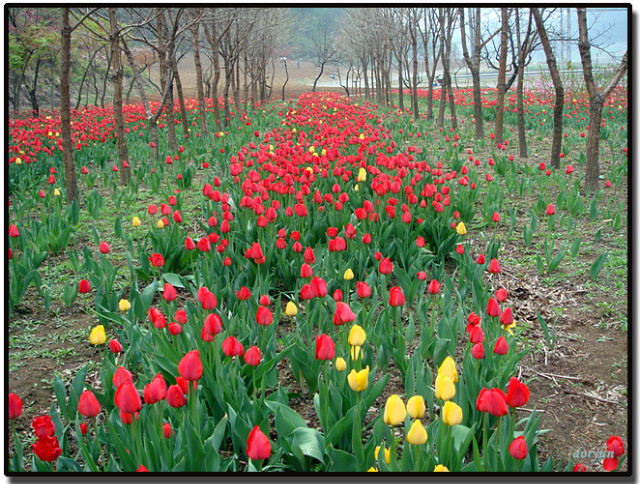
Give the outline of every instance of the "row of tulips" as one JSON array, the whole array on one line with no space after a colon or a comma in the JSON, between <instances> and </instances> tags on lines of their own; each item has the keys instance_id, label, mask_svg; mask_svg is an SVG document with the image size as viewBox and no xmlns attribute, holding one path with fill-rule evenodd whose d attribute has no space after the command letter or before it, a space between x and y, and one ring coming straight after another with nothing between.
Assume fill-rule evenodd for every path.
<instances>
[{"instance_id":1,"label":"row of tulips","mask_svg":"<svg viewBox=\"0 0 640 484\"><path fill-rule=\"evenodd\" d=\"M98 262L87 247L77 268L88 276L78 283L76 293L93 295L100 324L91 333L90 342L105 347L98 386L88 387L83 369L66 391L63 381L55 380L57 404L48 415L54 427L34 447L33 470L154 471L322 470L327 471L542 471L554 469L554 461L537 462L538 412L517 413L530 400L526 384L515 378L522 353L517 351L516 324L507 292L499 286L499 240L481 249L467 240L467 226L474 218L479 189L502 177L493 164L460 164L454 170L413 144L402 149L371 105L358 105L334 94L301 96L298 104L280 109L281 127L261 133L231 156L227 175L212 178L203 186L196 231L183 220L193 209L187 202L188 187L173 191L168 177L165 197L132 218L130 228L117 216L114 235L123 241L132 283L127 296L113 288L114 265L109 259L109 243L101 241ZM312 401L319 424L311 426L294 408L299 399ZM392 367L399 373L403 391L383 399ZM15 432L12 471L25 469L22 445ZM12 236L24 259L27 253L23 224ZM164 162L169 172L182 161L170 157ZM285 386L281 373L290 374L297 386ZM445 258L455 260L455 271L445 270Z\"/></svg>"}]
</instances>

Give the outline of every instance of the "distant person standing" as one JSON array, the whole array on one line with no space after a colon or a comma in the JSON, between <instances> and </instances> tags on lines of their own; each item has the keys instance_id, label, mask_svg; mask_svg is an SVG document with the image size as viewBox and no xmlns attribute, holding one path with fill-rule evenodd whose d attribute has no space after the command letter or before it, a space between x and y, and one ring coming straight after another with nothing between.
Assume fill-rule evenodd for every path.
<instances>
[{"instance_id":1,"label":"distant person standing","mask_svg":"<svg viewBox=\"0 0 640 484\"><path fill-rule=\"evenodd\" d=\"M300 63L298 60L297 64L297 68L300 69Z\"/></svg>"}]
</instances>

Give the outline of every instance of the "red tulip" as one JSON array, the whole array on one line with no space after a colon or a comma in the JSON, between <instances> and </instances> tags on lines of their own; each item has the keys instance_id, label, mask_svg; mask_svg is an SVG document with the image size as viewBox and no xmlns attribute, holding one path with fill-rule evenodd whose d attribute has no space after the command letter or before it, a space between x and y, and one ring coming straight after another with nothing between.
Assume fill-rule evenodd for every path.
<instances>
[{"instance_id":1,"label":"red tulip","mask_svg":"<svg viewBox=\"0 0 640 484\"><path fill-rule=\"evenodd\" d=\"M477 343L472 346L471 351L472 356L476 359L483 359L485 354L484 349L484 347L482 343Z\"/></svg>"},{"instance_id":2,"label":"red tulip","mask_svg":"<svg viewBox=\"0 0 640 484\"><path fill-rule=\"evenodd\" d=\"M473 344L483 343L484 339L484 333L481 326L477 325L479 326L472 326L468 329L470 336L470 342Z\"/></svg>"},{"instance_id":3,"label":"red tulip","mask_svg":"<svg viewBox=\"0 0 640 484\"><path fill-rule=\"evenodd\" d=\"M167 422L166 421L163 425L163 431L164 437L168 439L169 438L174 435L174 432L172 428L171 429L171 424Z\"/></svg>"},{"instance_id":4,"label":"red tulip","mask_svg":"<svg viewBox=\"0 0 640 484\"><path fill-rule=\"evenodd\" d=\"M605 458L603 462L603 469L606 471L610 472L614 470L618 467L619 461L615 458Z\"/></svg>"},{"instance_id":5,"label":"red tulip","mask_svg":"<svg viewBox=\"0 0 640 484\"><path fill-rule=\"evenodd\" d=\"M587 470L585 465L580 463L577 463L573 468L573 472L586 472Z\"/></svg>"},{"instance_id":6,"label":"red tulip","mask_svg":"<svg viewBox=\"0 0 640 484\"><path fill-rule=\"evenodd\" d=\"M180 213L177 209L173 214L172 217L175 223L180 223L182 222L182 218Z\"/></svg>"},{"instance_id":7,"label":"red tulip","mask_svg":"<svg viewBox=\"0 0 640 484\"><path fill-rule=\"evenodd\" d=\"M34 453L41 461L52 462L56 460L62 454L62 450L60 447L56 436L44 436L37 439L36 443L32 444L32 449Z\"/></svg>"},{"instance_id":8,"label":"red tulip","mask_svg":"<svg viewBox=\"0 0 640 484\"><path fill-rule=\"evenodd\" d=\"M208 238L204 237L202 238L201 238L197 244L197 248L202 252L209 252L211 249L211 244Z\"/></svg>"},{"instance_id":9,"label":"red tulip","mask_svg":"<svg viewBox=\"0 0 640 484\"><path fill-rule=\"evenodd\" d=\"M263 326L267 326L273 323L273 315L269 309L263 306L259 306L256 316L256 320L259 325Z\"/></svg>"},{"instance_id":10,"label":"red tulip","mask_svg":"<svg viewBox=\"0 0 640 484\"><path fill-rule=\"evenodd\" d=\"M389 258L385 258L380 261L379 268L380 275L381 274L391 274L393 271L393 265Z\"/></svg>"},{"instance_id":11,"label":"red tulip","mask_svg":"<svg viewBox=\"0 0 640 484\"><path fill-rule=\"evenodd\" d=\"M351 309L346 303L342 302L336 302L336 310L333 317L333 323L336 325L340 325L354 321L356 316Z\"/></svg>"},{"instance_id":12,"label":"red tulip","mask_svg":"<svg viewBox=\"0 0 640 484\"><path fill-rule=\"evenodd\" d=\"M371 290L368 284L365 282L358 281L356 284L356 293L358 297L363 299L365 298L369 298L371 295Z\"/></svg>"},{"instance_id":13,"label":"red tulip","mask_svg":"<svg viewBox=\"0 0 640 484\"><path fill-rule=\"evenodd\" d=\"M495 223L498 223L500 220L500 214L499 216L498 212L494 212L492 217L492 221Z\"/></svg>"},{"instance_id":14,"label":"red tulip","mask_svg":"<svg viewBox=\"0 0 640 484\"><path fill-rule=\"evenodd\" d=\"M165 301L170 302L175 300L177 296L177 293L175 287L167 282L168 283L165 283L162 296Z\"/></svg>"},{"instance_id":15,"label":"red tulip","mask_svg":"<svg viewBox=\"0 0 640 484\"><path fill-rule=\"evenodd\" d=\"M113 385L118 389L123 383L127 382L132 382L132 374L127 370L123 367L119 367L114 374L112 380Z\"/></svg>"},{"instance_id":16,"label":"red tulip","mask_svg":"<svg viewBox=\"0 0 640 484\"><path fill-rule=\"evenodd\" d=\"M496 298L498 302L505 302L508 296L506 289L500 288L496 291L495 295L495 299Z\"/></svg>"},{"instance_id":17,"label":"red tulip","mask_svg":"<svg viewBox=\"0 0 640 484\"><path fill-rule=\"evenodd\" d=\"M390 289L389 300L389 306L395 307L402 306L405 302L405 297L400 287L394 287Z\"/></svg>"},{"instance_id":18,"label":"red tulip","mask_svg":"<svg viewBox=\"0 0 640 484\"><path fill-rule=\"evenodd\" d=\"M157 206L153 204L150 204L148 208L148 213L149 215L153 215L157 214L158 210Z\"/></svg>"},{"instance_id":19,"label":"red tulip","mask_svg":"<svg viewBox=\"0 0 640 484\"><path fill-rule=\"evenodd\" d=\"M103 241L101 241L99 249L100 253L105 254L109 253L110 252L110 248L109 244Z\"/></svg>"},{"instance_id":20,"label":"red tulip","mask_svg":"<svg viewBox=\"0 0 640 484\"><path fill-rule=\"evenodd\" d=\"M322 298L326 296L328 291L327 287L327 283L321 278L314 276L310 283L311 288L314 297L318 298Z\"/></svg>"},{"instance_id":21,"label":"red tulip","mask_svg":"<svg viewBox=\"0 0 640 484\"><path fill-rule=\"evenodd\" d=\"M79 399L78 408L78 412L85 417L88 418L96 417L100 411L100 406L98 401L94 394L89 390L84 390Z\"/></svg>"},{"instance_id":22,"label":"red tulip","mask_svg":"<svg viewBox=\"0 0 640 484\"><path fill-rule=\"evenodd\" d=\"M610 436L606 443L608 451L613 452L615 457L619 457L623 455L625 451L624 445L620 437L616 436Z\"/></svg>"},{"instance_id":23,"label":"red tulip","mask_svg":"<svg viewBox=\"0 0 640 484\"><path fill-rule=\"evenodd\" d=\"M20 398L16 393L9 393L8 400L8 417L10 421L20 416L22 412L23 406L22 400Z\"/></svg>"},{"instance_id":24,"label":"red tulip","mask_svg":"<svg viewBox=\"0 0 640 484\"><path fill-rule=\"evenodd\" d=\"M162 400L166 397L167 391L167 386L165 381L161 373L158 373L149 384L146 385L143 391L143 398L145 404L153 404L158 402Z\"/></svg>"},{"instance_id":25,"label":"red tulip","mask_svg":"<svg viewBox=\"0 0 640 484\"><path fill-rule=\"evenodd\" d=\"M150 257L148 258L152 266L157 267L162 267L164 264L164 258L161 254L155 253Z\"/></svg>"},{"instance_id":26,"label":"red tulip","mask_svg":"<svg viewBox=\"0 0 640 484\"><path fill-rule=\"evenodd\" d=\"M524 459L528 455L528 450L526 442L523 436L518 436L520 437L515 438L509 446L509 452L513 458L520 460Z\"/></svg>"},{"instance_id":27,"label":"red tulip","mask_svg":"<svg viewBox=\"0 0 640 484\"><path fill-rule=\"evenodd\" d=\"M259 348L257 346L253 346L248 349L244 355L244 359L247 364L251 366L257 366L261 360L261 356Z\"/></svg>"},{"instance_id":28,"label":"red tulip","mask_svg":"<svg viewBox=\"0 0 640 484\"><path fill-rule=\"evenodd\" d=\"M305 261L307 264L311 264L315 262L316 260L313 249L311 247L307 247L304 252L303 256Z\"/></svg>"},{"instance_id":29,"label":"red tulip","mask_svg":"<svg viewBox=\"0 0 640 484\"><path fill-rule=\"evenodd\" d=\"M186 402L185 394L179 385L171 385L167 390L166 400L169 405L174 408L178 408L184 406Z\"/></svg>"},{"instance_id":30,"label":"red tulip","mask_svg":"<svg viewBox=\"0 0 640 484\"><path fill-rule=\"evenodd\" d=\"M192 238L188 237L186 237L185 240L185 249L191 251L191 250L195 250L196 246Z\"/></svg>"},{"instance_id":31,"label":"red tulip","mask_svg":"<svg viewBox=\"0 0 640 484\"><path fill-rule=\"evenodd\" d=\"M430 283L428 287L428 292L433 295L438 294L440 291L440 285L438 281L434 279L433 279Z\"/></svg>"},{"instance_id":32,"label":"red tulip","mask_svg":"<svg viewBox=\"0 0 640 484\"><path fill-rule=\"evenodd\" d=\"M244 354L244 347L235 337L231 336L225 339L222 344L222 349L225 355L229 357L240 356Z\"/></svg>"},{"instance_id":33,"label":"red tulip","mask_svg":"<svg viewBox=\"0 0 640 484\"><path fill-rule=\"evenodd\" d=\"M79 284L79 287L78 292L82 294L90 292L91 288L91 287L88 281L84 279L82 279Z\"/></svg>"},{"instance_id":34,"label":"red tulip","mask_svg":"<svg viewBox=\"0 0 640 484\"><path fill-rule=\"evenodd\" d=\"M456 248L456 253L459 255L463 255L465 250L464 251L464 246L462 244L458 244Z\"/></svg>"},{"instance_id":35,"label":"red tulip","mask_svg":"<svg viewBox=\"0 0 640 484\"><path fill-rule=\"evenodd\" d=\"M197 294L197 298L202 305L203 309L212 310L216 308L217 304L217 300L214 294L209 291L206 287L201 287Z\"/></svg>"},{"instance_id":36,"label":"red tulip","mask_svg":"<svg viewBox=\"0 0 640 484\"><path fill-rule=\"evenodd\" d=\"M334 291L333 298L336 302L342 302L343 298L343 294L341 290L339 289L337 289Z\"/></svg>"},{"instance_id":37,"label":"red tulip","mask_svg":"<svg viewBox=\"0 0 640 484\"><path fill-rule=\"evenodd\" d=\"M514 320L511 308L507 307L504 311L500 317L500 323L505 326L508 326L512 324Z\"/></svg>"},{"instance_id":38,"label":"red tulip","mask_svg":"<svg viewBox=\"0 0 640 484\"><path fill-rule=\"evenodd\" d=\"M308 284L304 284L300 292L300 299L303 300L310 300L314 298L313 292L310 285Z\"/></svg>"},{"instance_id":39,"label":"red tulip","mask_svg":"<svg viewBox=\"0 0 640 484\"><path fill-rule=\"evenodd\" d=\"M174 316L175 321L183 325L187 323L187 315L185 310L181 309L182 310L177 310Z\"/></svg>"},{"instance_id":40,"label":"red tulip","mask_svg":"<svg viewBox=\"0 0 640 484\"><path fill-rule=\"evenodd\" d=\"M43 416L38 416L33 418L32 425L35 435L39 438L45 436L53 436L55 433L55 427L50 416L48 414Z\"/></svg>"},{"instance_id":41,"label":"red tulip","mask_svg":"<svg viewBox=\"0 0 640 484\"><path fill-rule=\"evenodd\" d=\"M502 313L498 302L492 297L490 297L488 302L487 309L487 314L492 317L499 317Z\"/></svg>"},{"instance_id":42,"label":"red tulip","mask_svg":"<svg viewBox=\"0 0 640 484\"><path fill-rule=\"evenodd\" d=\"M183 357L179 363L178 368L181 377L188 381L195 381L199 380L202 374L203 370L199 355L199 350L192 350Z\"/></svg>"},{"instance_id":43,"label":"red tulip","mask_svg":"<svg viewBox=\"0 0 640 484\"><path fill-rule=\"evenodd\" d=\"M250 432L247 441L247 448L246 453L250 460L262 460L268 458L271 452L271 445L266 435L262 433L259 427L255 426Z\"/></svg>"},{"instance_id":44,"label":"red tulip","mask_svg":"<svg viewBox=\"0 0 640 484\"><path fill-rule=\"evenodd\" d=\"M506 397L506 401L509 406L513 408L518 407L524 406L528 402L530 394L528 387L524 383L520 382L517 378L511 377L508 387Z\"/></svg>"},{"instance_id":45,"label":"red tulip","mask_svg":"<svg viewBox=\"0 0 640 484\"><path fill-rule=\"evenodd\" d=\"M483 412L487 412L494 416L500 417L508 414L508 407L505 400L505 396L502 390L493 388L489 390L485 388L483 388L480 393L476 402L476 410Z\"/></svg>"},{"instance_id":46,"label":"red tulip","mask_svg":"<svg viewBox=\"0 0 640 484\"><path fill-rule=\"evenodd\" d=\"M553 215L555 214L555 210L552 204L549 204L545 211L546 215Z\"/></svg>"},{"instance_id":47,"label":"red tulip","mask_svg":"<svg viewBox=\"0 0 640 484\"><path fill-rule=\"evenodd\" d=\"M335 356L335 344L331 337L323 333L319 336L316 337L315 360L321 360L325 361L332 360Z\"/></svg>"},{"instance_id":48,"label":"red tulip","mask_svg":"<svg viewBox=\"0 0 640 484\"><path fill-rule=\"evenodd\" d=\"M11 224L8 232L9 236L13 238L19 237L19 231L17 227L13 224Z\"/></svg>"},{"instance_id":49,"label":"red tulip","mask_svg":"<svg viewBox=\"0 0 640 484\"><path fill-rule=\"evenodd\" d=\"M251 294L248 288L244 286L242 286L240 290L241 291L235 291L237 298L242 301L248 300L251 296Z\"/></svg>"},{"instance_id":50,"label":"red tulip","mask_svg":"<svg viewBox=\"0 0 640 484\"><path fill-rule=\"evenodd\" d=\"M476 262L477 264L481 265L485 263L485 258L483 254L480 254L477 259Z\"/></svg>"},{"instance_id":51,"label":"red tulip","mask_svg":"<svg viewBox=\"0 0 640 484\"><path fill-rule=\"evenodd\" d=\"M144 465L140 465L138 469L137 468L136 472L148 472L148 470Z\"/></svg>"},{"instance_id":52,"label":"red tulip","mask_svg":"<svg viewBox=\"0 0 640 484\"><path fill-rule=\"evenodd\" d=\"M416 276L418 279L418 280L422 281L426 280L427 276L426 272L424 271L419 271Z\"/></svg>"},{"instance_id":53,"label":"red tulip","mask_svg":"<svg viewBox=\"0 0 640 484\"><path fill-rule=\"evenodd\" d=\"M498 260L494 258L495 259L492 259L489 265L489 272L492 273L500 273L501 271L501 269Z\"/></svg>"},{"instance_id":54,"label":"red tulip","mask_svg":"<svg viewBox=\"0 0 640 484\"><path fill-rule=\"evenodd\" d=\"M504 355L508 352L509 348L507 343L504 337L500 336L496 342L493 352L498 355Z\"/></svg>"},{"instance_id":55,"label":"red tulip","mask_svg":"<svg viewBox=\"0 0 640 484\"><path fill-rule=\"evenodd\" d=\"M170 334L175 336L181 333L182 332L182 328L179 323L171 322L167 327L168 330Z\"/></svg>"},{"instance_id":56,"label":"red tulip","mask_svg":"<svg viewBox=\"0 0 640 484\"><path fill-rule=\"evenodd\" d=\"M130 381L124 381L118 388L115 394L115 404L123 413L132 414L141 410L142 405L140 397L136 388Z\"/></svg>"}]
</instances>

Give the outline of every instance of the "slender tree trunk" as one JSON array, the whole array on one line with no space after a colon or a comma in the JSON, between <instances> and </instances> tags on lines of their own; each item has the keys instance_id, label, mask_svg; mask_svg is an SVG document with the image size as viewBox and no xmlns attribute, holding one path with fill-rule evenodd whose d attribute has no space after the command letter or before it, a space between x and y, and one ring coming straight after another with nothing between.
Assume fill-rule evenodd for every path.
<instances>
[{"instance_id":1,"label":"slender tree trunk","mask_svg":"<svg viewBox=\"0 0 640 484\"><path fill-rule=\"evenodd\" d=\"M181 121L184 135L184 139L188 139L189 131L190 130L186 108L184 98L184 94L176 60L174 55L171 60L172 64L172 69L174 78L176 83L176 87L181 115L182 120Z\"/></svg>"},{"instance_id":2,"label":"slender tree trunk","mask_svg":"<svg viewBox=\"0 0 640 484\"><path fill-rule=\"evenodd\" d=\"M204 94L202 68L200 55L199 32L199 23L196 23L192 29L192 33L194 42L194 61L196 73L196 85L198 101L198 112L200 128L203 135L208 135L208 131L206 109L206 103Z\"/></svg>"},{"instance_id":3,"label":"slender tree trunk","mask_svg":"<svg viewBox=\"0 0 640 484\"><path fill-rule=\"evenodd\" d=\"M117 23L115 8L109 8L111 58L113 67L114 96L113 101L115 128L115 132L117 139L120 179L120 184L124 186L128 184L130 177L130 168L124 166L124 162L128 160L128 152L124 127L123 106L122 98L123 90L123 71L120 59L119 36L119 31Z\"/></svg>"},{"instance_id":4,"label":"slender tree trunk","mask_svg":"<svg viewBox=\"0 0 640 484\"><path fill-rule=\"evenodd\" d=\"M419 118L418 87L417 79L418 77L418 63L417 40L415 26L412 26L412 49L413 61L412 98L412 107L414 118L417 121Z\"/></svg>"},{"instance_id":5,"label":"slender tree trunk","mask_svg":"<svg viewBox=\"0 0 640 484\"><path fill-rule=\"evenodd\" d=\"M326 63L322 62L320 68L320 72L315 80L313 85L312 92L316 92L316 86L318 81L322 75L324 70L324 66L325 64Z\"/></svg>"},{"instance_id":6,"label":"slender tree trunk","mask_svg":"<svg viewBox=\"0 0 640 484\"><path fill-rule=\"evenodd\" d=\"M61 32L61 72L60 77L61 129L65 180L67 203L70 203L74 200L78 200L78 191L76 177L71 134L70 93L70 60L71 38L71 27L69 21L69 8L62 8L62 12L63 22Z\"/></svg>"},{"instance_id":7,"label":"slender tree trunk","mask_svg":"<svg viewBox=\"0 0 640 484\"><path fill-rule=\"evenodd\" d=\"M283 85L282 92L282 99L284 102L285 98L285 89L287 82L288 84L289 77L286 60L283 61L283 62L286 75L286 79Z\"/></svg>"},{"instance_id":8,"label":"slender tree trunk","mask_svg":"<svg viewBox=\"0 0 640 484\"><path fill-rule=\"evenodd\" d=\"M555 93L555 103L553 115L554 126L550 161L550 165L556 168L560 167L560 157L562 142L562 132L564 100L564 90L563 83L558 70L555 57L551 47L541 15L537 8L532 8L531 11L534 17L546 58L550 74L554 85Z\"/></svg>"},{"instance_id":9,"label":"slender tree trunk","mask_svg":"<svg viewBox=\"0 0 640 484\"><path fill-rule=\"evenodd\" d=\"M219 43L215 23L210 23L211 28L210 32L206 23L205 26L205 32L209 40L212 54L213 70L213 78L211 84L211 96L213 100L213 109L216 126L217 131L221 126L220 102L218 96L218 88L221 75L219 53Z\"/></svg>"},{"instance_id":10,"label":"slender tree trunk","mask_svg":"<svg viewBox=\"0 0 640 484\"><path fill-rule=\"evenodd\" d=\"M37 96L37 89L38 77L40 65L40 59L37 59L33 83L32 87L28 88L28 91L32 107L32 116L35 112L34 118L39 116L39 106Z\"/></svg>"},{"instance_id":11,"label":"slender tree trunk","mask_svg":"<svg viewBox=\"0 0 640 484\"><path fill-rule=\"evenodd\" d=\"M101 108L105 108L105 99L107 91L107 82L111 75L110 73L111 69L112 62L111 58L110 49L106 49L107 65L105 75L103 79L102 92L101 90L100 104Z\"/></svg>"},{"instance_id":12,"label":"slender tree trunk","mask_svg":"<svg viewBox=\"0 0 640 484\"><path fill-rule=\"evenodd\" d=\"M519 9L515 8L516 22L516 33L518 48L518 71L516 92L517 112L517 120L519 143L519 153L520 157L525 159L528 157L526 139L524 116L523 85L524 85L524 66L525 46L521 43L520 26L520 20ZM528 38L531 26L531 15L529 18L529 28L525 44L528 42Z\"/></svg>"},{"instance_id":13,"label":"slender tree trunk","mask_svg":"<svg viewBox=\"0 0 640 484\"><path fill-rule=\"evenodd\" d=\"M403 74L402 68L403 66L401 53L398 57L398 71L399 93L399 100L398 105L400 110L404 112L405 110L404 106L403 83Z\"/></svg>"},{"instance_id":14,"label":"slender tree trunk","mask_svg":"<svg viewBox=\"0 0 640 484\"><path fill-rule=\"evenodd\" d=\"M589 109L590 113L589 130L587 143L586 164L586 176L585 181L587 191L593 196L597 193L599 186L599 146L603 107L604 103L623 77L628 67L628 50L624 55L619 66L603 87L598 89L593 73L587 22L586 9L582 8L577 8L579 35L578 45L583 69L583 75L590 101Z\"/></svg>"},{"instance_id":15,"label":"slender tree trunk","mask_svg":"<svg viewBox=\"0 0 640 484\"><path fill-rule=\"evenodd\" d=\"M502 6L501 10L502 22L500 55L500 62L498 76L498 87L496 107L495 136L495 142L498 144L502 144L504 137L503 129L504 115L504 102L506 90L506 70L507 52L508 30L508 8Z\"/></svg>"},{"instance_id":16,"label":"slender tree trunk","mask_svg":"<svg viewBox=\"0 0 640 484\"><path fill-rule=\"evenodd\" d=\"M87 66L84 71L78 91L78 96L76 102L75 109L78 110L81 103L82 97L82 89L84 85L86 78L90 68L92 67L94 59L98 51L95 51L92 55ZM87 101L89 101L89 95L87 91Z\"/></svg>"}]
</instances>

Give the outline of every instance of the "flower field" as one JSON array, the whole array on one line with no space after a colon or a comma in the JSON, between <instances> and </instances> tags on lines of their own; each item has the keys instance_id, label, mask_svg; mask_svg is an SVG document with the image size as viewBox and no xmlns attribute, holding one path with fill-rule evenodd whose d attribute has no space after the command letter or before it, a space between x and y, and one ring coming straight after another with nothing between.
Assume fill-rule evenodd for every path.
<instances>
[{"instance_id":1,"label":"flower field","mask_svg":"<svg viewBox=\"0 0 640 484\"><path fill-rule=\"evenodd\" d=\"M120 186L112 110L91 108L73 113L72 127L80 200L66 205L58 116L11 120L9 127L7 247L9 338L7 471L174 472L534 472L626 470L627 152L627 92L618 87L604 105L601 135L601 191L587 195L583 187L589 101L584 91L567 95L561 169L548 165L554 99L534 90L525 93L527 139L533 155L527 160L518 157L515 100L507 96L504 143L474 139L472 91L455 92L459 129L437 128L434 121L334 93L306 93L296 100L256 106L246 112L231 106L230 125L207 137L198 132L196 100L186 104L191 130L175 153L168 148L166 125L181 122L178 108L159 120L161 160L153 159L143 106L124 106L131 182ZM586 462L576 448L540 447L546 438L565 439L560 421L585 405L563 393L566 416L551 413L549 382L585 383L584 374L567 375L556 369L577 355L574 343L597 330L574 323L591 319L605 325L597 335L617 344L604 372L608 379L618 361L617 394L591 396L592 414L605 416L597 435L598 462ZM57 333L38 326L38 318L74 324L69 353L48 358L74 362L42 379L44 369L27 381L46 389L39 399L17 380L34 349ZM483 91L483 115L490 134L495 113L495 90ZM582 398L594 389L576 386L571 390ZM590 443L586 428L577 440Z\"/></svg>"}]
</instances>

